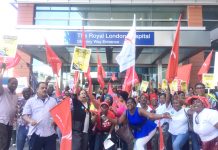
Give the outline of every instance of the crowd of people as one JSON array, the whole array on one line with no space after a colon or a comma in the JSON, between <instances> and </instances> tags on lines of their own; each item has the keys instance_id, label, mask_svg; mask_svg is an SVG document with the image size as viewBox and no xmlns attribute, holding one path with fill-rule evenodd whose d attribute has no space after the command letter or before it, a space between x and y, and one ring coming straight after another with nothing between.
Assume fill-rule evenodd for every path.
<instances>
[{"instance_id":1,"label":"crowd of people","mask_svg":"<svg viewBox=\"0 0 218 150\"><path fill-rule=\"evenodd\" d=\"M38 82L36 93L34 94L31 88L24 88L20 99L15 92L18 84L17 78L9 78L7 87L3 88L2 79L3 74L0 75L0 150L8 150L10 146L14 121L16 121L17 136L16 143L17 150L23 150L25 144L28 144L30 150L56 150L56 141L61 142L61 132L54 122L49 111L59 103L67 98L71 100L72 126L72 150L103 150L107 148L109 150L159 150L161 145L167 150L218 150L218 104L217 100L211 99L205 92L205 85L202 83L197 83L194 88L189 88L188 93L181 91L171 92L169 86L166 90L152 88L152 86L148 87L147 91L133 91L129 93L125 91L119 90L114 86L112 91L108 91L108 88L101 89L96 93L88 93L88 89L76 88L73 92L67 85L60 97L56 97L53 85L49 84L50 78L44 82ZM160 136L163 135L163 146L159 140ZM108 148L106 141L113 142ZM120 132L124 127L126 132ZM159 133L161 127L163 134ZM214 97L218 98L215 92Z\"/></svg>"}]
</instances>

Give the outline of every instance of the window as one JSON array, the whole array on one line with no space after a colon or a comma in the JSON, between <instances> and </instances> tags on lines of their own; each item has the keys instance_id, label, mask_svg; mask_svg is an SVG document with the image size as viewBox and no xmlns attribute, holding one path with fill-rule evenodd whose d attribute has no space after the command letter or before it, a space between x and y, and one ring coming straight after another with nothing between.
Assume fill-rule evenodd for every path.
<instances>
[{"instance_id":1,"label":"window","mask_svg":"<svg viewBox=\"0 0 218 150\"><path fill-rule=\"evenodd\" d=\"M133 14L136 14L137 26L176 26L179 15L182 14L182 25L187 26L186 6L173 6L175 7L167 6L125 6L115 5L117 6L111 5L112 6L104 5L77 5L79 6L63 5L52 6L44 5L37 5L35 11L35 25L58 25L75 26L79 26L83 25L88 26L131 26L132 24Z\"/></svg>"}]
</instances>

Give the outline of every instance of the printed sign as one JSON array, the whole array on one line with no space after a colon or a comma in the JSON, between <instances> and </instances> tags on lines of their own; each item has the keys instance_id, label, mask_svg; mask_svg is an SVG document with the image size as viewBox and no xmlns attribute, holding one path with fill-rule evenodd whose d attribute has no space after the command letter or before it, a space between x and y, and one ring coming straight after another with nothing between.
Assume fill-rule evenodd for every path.
<instances>
[{"instance_id":1,"label":"printed sign","mask_svg":"<svg viewBox=\"0 0 218 150\"><path fill-rule=\"evenodd\" d=\"M144 81L144 79L141 83L140 91L141 90L142 91L146 91L148 87L149 83L148 81Z\"/></svg>"},{"instance_id":2,"label":"printed sign","mask_svg":"<svg viewBox=\"0 0 218 150\"><path fill-rule=\"evenodd\" d=\"M71 68L73 70L77 70L83 72L87 72L89 64L91 53L91 49L83 48L79 47L75 47L72 61Z\"/></svg>"},{"instance_id":3,"label":"printed sign","mask_svg":"<svg viewBox=\"0 0 218 150\"><path fill-rule=\"evenodd\" d=\"M16 52L17 48L17 36L3 35L4 36L0 36L0 57L15 57Z\"/></svg>"},{"instance_id":4,"label":"printed sign","mask_svg":"<svg viewBox=\"0 0 218 150\"><path fill-rule=\"evenodd\" d=\"M214 89L214 75L212 74L203 74L202 79L202 81L206 88L210 89Z\"/></svg>"},{"instance_id":5,"label":"printed sign","mask_svg":"<svg viewBox=\"0 0 218 150\"><path fill-rule=\"evenodd\" d=\"M111 45L122 46L125 38L128 33L129 32L104 32L90 31L86 31L85 35L86 37L86 44L90 46L105 45ZM154 32L136 32L136 46L150 45L154 45ZM65 31L65 43L66 45L70 44L75 45L81 45L82 43L82 32L78 31Z\"/></svg>"}]
</instances>

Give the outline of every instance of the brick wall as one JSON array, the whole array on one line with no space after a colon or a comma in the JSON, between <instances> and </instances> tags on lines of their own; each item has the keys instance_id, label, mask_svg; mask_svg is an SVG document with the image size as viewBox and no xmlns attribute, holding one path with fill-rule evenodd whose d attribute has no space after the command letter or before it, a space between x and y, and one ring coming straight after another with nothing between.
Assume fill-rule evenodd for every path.
<instances>
[{"instance_id":1,"label":"brick wall","mask_svg":"<svg viewBox=\"0 0 218 150\"><path fill-rule=\"evenodd\" d=\"M34 4L19 4L18 7L18 13L17 24L20 25L31 25L33 24L34 16Z\"/></svg>"},{"instance_id":2,"label":"brick wall","mask_svg":"<svg viewBox=\"0 0 218 150\"><path fill-rule=\"evenodd\" d=\"M19 50L17 50L17 52L21 57L21 59L19 63L15 66L14 71L13 73L15 77L29 77L29 69L26 64L26 63L30 63L31 61L31 57L27 54Z\"/></svg>"},{"instance_id":3,"label":"brick wall","mask_svg":"<svg viewBox=\"0 0 218 150\"><path fill-rule=\"evenodd\" d=\"M188 26L192 26L194 27L199 26L203 26L203 21L202 10L202 6L197 6L197 5L195 6L187 6L187 12L188 22ZM190 78L190 86L193 87L198 81L197 74L200 68L204 61L204 51L200 51L200 52L189 59L189 64L190 62L192 64L192 68Z\"/></svg>"},{"instance_id":4,"label":"brick wall","mask_svg":"<svg viewBox=\"0 0 218 150\"><path fill-rule=\"evenodd\" d=\"M18 4L17 24L20 25L31 25L33 24L34 12L34 4ZM29 69L26 64L27 63L31 63L32 57L29 55L20 50L17 50L17 53L21 56L21 60L20 61L15 67L13 71L14 78L15 77L27 77L28 81L29 79Z\"/></svg>"}]
</instances>

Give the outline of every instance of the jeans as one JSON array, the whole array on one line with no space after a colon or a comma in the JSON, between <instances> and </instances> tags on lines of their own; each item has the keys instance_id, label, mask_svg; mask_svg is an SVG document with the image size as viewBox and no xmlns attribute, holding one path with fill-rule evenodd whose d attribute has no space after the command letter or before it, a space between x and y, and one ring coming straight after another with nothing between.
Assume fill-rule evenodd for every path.
<instances>
[{"instance_id":1,"label":"jeans","mask_svg":"<svg viewBox=\"0 0 218 150\"><path fill-rule=\"evenodd\" d=\"M12 131L13 127L9 125L7 125L0 123L0 150L7 150L9 149L12 135Z\"/></svg>"},{"instance_id":2,"label":"jeans","mask_svg":"<svg viewBox=\"0 0 218 150\"><path fill-rule=\"evenodd\" d=\"M172 140L173 150L181 150L183 146L187 141L189 139L189 135L188 132L184 134L174 135L172 135Z\"/></svg>"},{"instance_id":3,"label":"jeans","mask_svg":"<svg viewBox=\"0 0 218 150\"><path fill-rule=\"evenodd\" d=\"M40 137L40 136L35 134L34 132L31 136L29 143L29 150L56 150L56 134L50 135L52 136L44 137Z\"/></svg>"},{"instance_id":4,"label":"jeans","mask_svg":"<svg viewBox=\"0 0 218 150\"><path fill-rule=\"evenodd\" d=\"M20 125L19 127L18 125L17 132L16 140L17 150L23 150L24 148L25 143L27 138L28 128L26 125Z\"/></svg>"},{"instance_id":5,"label":"jeans","mask_svg":"<svg viewBox=\"0 0 218 150\"><path fill-rule=\"evenodd\" d=\"M84 133L76 131L73 131L72 138L72 150L88 150L89 135L88 133Z\"/></svg>"},{"instance_id":6,"label":"jeans","mask_svg":"<svg viewBox=\"0 0 218 150\"><path fill-rule=\"evenodd\" d=\"M201 144L199 136L194 132L192 131L189 132L191 138L192 144L192 150L200 150L200 144Z\"/></svg>"},{"instance_id":7,"label":"jeans","mask_svg":"<svg viewBox=\"0 0 218 150\"><path fill-rule=\"evenodd\" d=\"M108 136L109 134L108 133L100 132L96 134L95 145L94 150L103 150L103 146L104 148L103 143ZM114 148L114 146L113 146L108 149L106 150L113 150Z\"/></svg>"}]
</instances>

